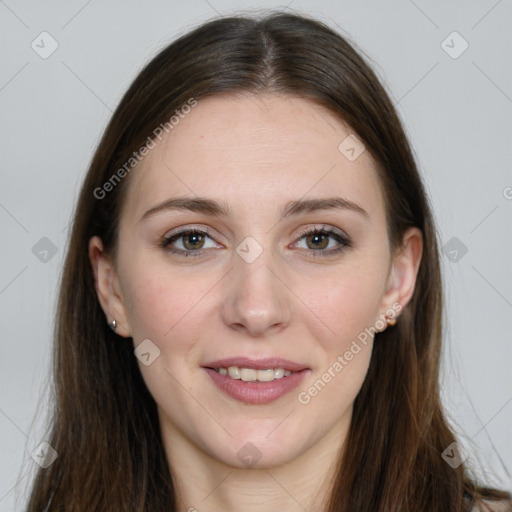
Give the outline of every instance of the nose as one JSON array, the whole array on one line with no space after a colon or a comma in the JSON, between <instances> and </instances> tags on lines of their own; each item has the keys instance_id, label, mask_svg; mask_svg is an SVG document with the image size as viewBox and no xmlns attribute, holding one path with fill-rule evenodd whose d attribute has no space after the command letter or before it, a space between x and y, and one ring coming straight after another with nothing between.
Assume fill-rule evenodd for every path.
<instances>
[{"instance_id":1,"label":"nose","mask_svg":"<svg viewBox=\"0 0 512 512\"><path fill-rule=\"evenodd\" d=\"M291 306L290 301L293 294L279 277L279 272L271 260L270 251L265 251L254 261L249 263L237 255L234 255L234 266L227 276L227 281L222 308L222 318L226 325L235 330L256 337L279 333L289 325L291 313Z\"/></svg>"}]
</instances>

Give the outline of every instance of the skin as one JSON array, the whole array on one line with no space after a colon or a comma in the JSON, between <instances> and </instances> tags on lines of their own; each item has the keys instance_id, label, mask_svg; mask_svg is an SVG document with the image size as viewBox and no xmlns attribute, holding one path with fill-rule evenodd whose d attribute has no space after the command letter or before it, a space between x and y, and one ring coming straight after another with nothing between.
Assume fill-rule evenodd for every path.
<instances>
[{"instance_id":1,"label":"skin","mask_svg":"<svg viewBox=\"0 0 512 512\"><path fill-rule=\"evenodd\" d=\"M117 319L117 332L136 345L149 338L161 353L148 367L138 362L143 376L157 404L166 453L177 492L180 510L262 510L261 506L281 511L318 510L328 491L337 456L350 425L353 402L364 381L371 356L372 336L358 354L306 405L299 403L297 394L309 388L346 352L358 335L395 307L405 307L412 295L422 251L421 231L413 227L405 232L402 250L392 255L387 237L384 200L371 155L366 151L350 162L337 148L352 131L335 116L307 99L268 94L216 96L201 100L132 173L120 223L118 259L113 262L96 236L90 240L89 251L99 300L108 320ZM268 405L247 404L230 398L216 388L201 366L211 360L239 355L256 358L281 357L305 364L311 371L297 389ZM162 211L140 221L145 212L169 197L208 197L229 204L231 215L224 217L179 210ZM205 255L181 257L158 245L161 238L186 227L209 228L212 237L204 237ZM279 220L280 211L288 201L335 196L353 201L368 213L334 209L304 213ZM301 235L305 228L332 228L349 236L353 245L335 254L313 257L315 242ZM249 264L235 250L248 235L258 242L264 252ZM236 454L249 441L262 453L258 462L249 469ZM191 237L174 240L173 247L191 252ZM340 243L329 237L320 248L331 251Z\"/></svg>"}]
</instances>

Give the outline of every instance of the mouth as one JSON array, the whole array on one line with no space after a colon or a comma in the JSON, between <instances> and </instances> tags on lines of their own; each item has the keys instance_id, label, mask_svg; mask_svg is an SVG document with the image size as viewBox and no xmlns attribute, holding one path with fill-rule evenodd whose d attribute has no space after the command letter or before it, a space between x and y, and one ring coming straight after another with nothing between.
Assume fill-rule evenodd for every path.
<instances>
[{"instance_id":1,"label":"mouth","mask_svg":"<svg viewBox=\"0 0 512 512\"><path fill-rule=\"evenodd\" d=\"M202 366L218 388L232 398L245 403L260 404L265 404L278 399L293 390L311 370L302 364L279 358L274 358L255 360L247 358L231 358L208 363Z\"/></svg>"}]
</instances>

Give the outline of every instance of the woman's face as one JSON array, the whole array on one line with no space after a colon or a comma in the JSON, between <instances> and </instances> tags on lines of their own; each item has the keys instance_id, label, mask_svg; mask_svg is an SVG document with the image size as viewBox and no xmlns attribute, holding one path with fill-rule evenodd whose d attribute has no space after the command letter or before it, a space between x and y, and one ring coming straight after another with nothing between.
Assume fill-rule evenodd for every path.
<instances>
[{"instance_id":1,"label":"woman's face","mask_svg":"<svg viewBox=\"0 0 512 512\"><path fill-rule=\"evenodd\" d=\"M295 459L319 443L342 439L349 426L353 403L367 373L375 330L385 329L384 315L396 316L412 295L420 251L419 235L411 229L407 248L393 260L387 236L384 200L371 155L349 137L351 130L331 114L308 100L279 95L237 96L203 98L179 122L164 140L158 141L131 177L121 217L117 266L111 267L98 238L91 239L91 258L97 270L99 298L109 320L117 318L119 335L134 337L141 372L158 407L164 438L174 439L231 466L272 467ZM231 367L248 368L230 373L214 369ZM171 207L174 198L185 200L180 208ZM282 376L285 368L296 370L290 375ZM246 360L215 363L225 358ZM287 361L262 361L279 358Z\"/></svg>"}]
</instances>

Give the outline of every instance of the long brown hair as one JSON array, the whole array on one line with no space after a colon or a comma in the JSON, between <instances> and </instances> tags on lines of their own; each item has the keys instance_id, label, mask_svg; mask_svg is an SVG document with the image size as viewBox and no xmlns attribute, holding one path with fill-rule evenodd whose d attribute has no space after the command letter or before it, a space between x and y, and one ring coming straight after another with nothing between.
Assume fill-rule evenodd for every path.
<instances>
[{"instance_id":1,"label":"long brown hair","mask_svg":"<svg viewBox=\"0 0 512 512\"><path fill-rule=\"evenodd\" d=\"M351 426L337 468L327 508L328 512L463 512L483 496L496 499L510 497L507 493L479 487L470 477L464 464L453 469L442 457L442 452L456 439L440 403L438 378L442 335L443 297L436 231L428 200L406 137L393 104L371 68L347 40L323 24L308 17L276 12L264 17L230 17L213 20L176 39L145 66L121 100L97 148L84 181L76 209L62 277L55 328L53 377L55 400L48 440L59 456L51 466L37 472L27 511L125 511L168 512L177 508L171 476L161 440L156 405L141 376L131 345L109 329L96 295L87 242L96 234L102 239L106 252L115 256L120 213L129 176L114 182L105 195L97 193L141 146L187 102L216 94L277 92L311 99L331 111L350 126L376 160L385 198L389 236L393 249L399 248L403 231L413 225L423 232L424 250L414 295L396 325L376 335L368 374L354 404Z\"/></svg>"}]
</instances>

